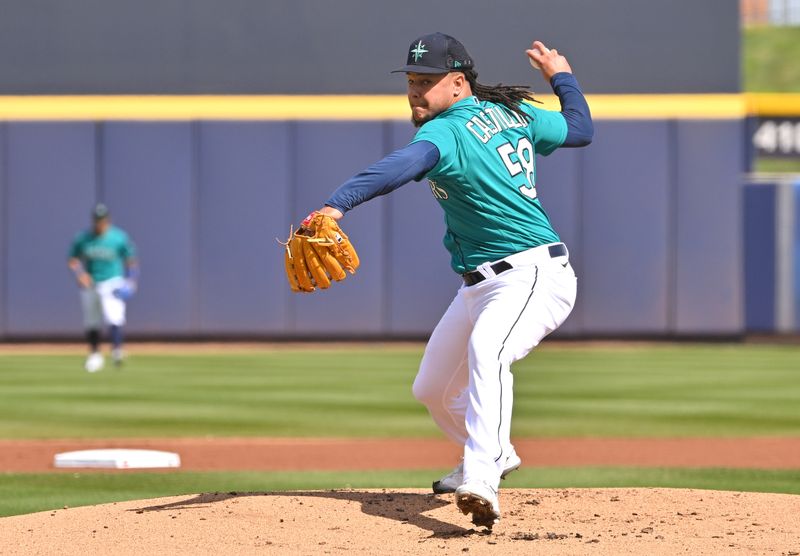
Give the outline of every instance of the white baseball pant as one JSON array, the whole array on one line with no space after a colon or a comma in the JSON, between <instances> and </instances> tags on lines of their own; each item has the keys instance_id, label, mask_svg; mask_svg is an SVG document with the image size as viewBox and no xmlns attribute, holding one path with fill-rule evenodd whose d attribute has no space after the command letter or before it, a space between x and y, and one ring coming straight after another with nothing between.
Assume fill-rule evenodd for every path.
<instances>
[{"instance_id":1,"label":"white baseball pant","mask_svg":"<svg viewBox=\"0 0 800 556\"><path fill-rule=\"evenodd\" d=\"M123 326L125 322L126 305L124 301L114 296L113 291L124 286L126 282L123 277L116 277L95 284L90 288L81 289L80 294L83 313L84 325L87 330L100 329L104 323L114 326Z\"/></svg>"},{"instance_id":2,"label":"white baseball pant","mask_svg":"<svg viewBox=\"0 0 800 556\"><path fill-rule=\"evenodd\" d=\"M527 355L547 335L559 327L571 312L575 301L577 280L567 255L552 257L546 244L502 259L513 267L496 276L490 266L498 261L483 264L477 270L487 278L472 286L462 286L434 330L428 343L413 388L414 396L427 407L433 419L446 436L464 447L464 481L483 480L497 489L506 459L513 449L510 438L513 395L513 379L511 364Z\"/></svg>"}]
</instances>

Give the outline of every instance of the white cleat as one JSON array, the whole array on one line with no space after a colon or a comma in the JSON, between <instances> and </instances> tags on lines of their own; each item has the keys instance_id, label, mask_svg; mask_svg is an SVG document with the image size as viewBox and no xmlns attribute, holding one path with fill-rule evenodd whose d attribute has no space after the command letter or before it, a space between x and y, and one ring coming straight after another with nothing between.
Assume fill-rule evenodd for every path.
<instances>
[{"instance_id":1,"label":"white cleat","mask_svg":"<svg viewBox=\"0 0 800 556\"><path fill-rule=\"evenodd\" d=\"M125 359L125 354L122 348L114 348L111 353L111 357L113 362L115 366L120 367Z\"/></svg>"},{"instance_id":2,"label":"white cleat","mask_svg":"<svg viewBox=\"0 0 800 556\"><path fill-rule=\"evenodd\" d=\"M463 483L463 461L449 473L437 481L433 482L432 489L435 494L441 494L454 493L459 486ZM514 450L506 459L504 470L501 475L501 479L505 479L507 475L519 468L521 464L521 460Z\"/></svg>"},{"instance_id":3,"label":"white cleat","mask_svg":"<svg viewBox=\"0 0 800 556\"><path fill-rule=\"evenodd\" d=\"M482 481L471 481L458 487L455 492L456 503L458 508L466 515L472 513L472 523L478 526L482 526L491 529L500 519L500 513L498 497L496 490L486 483Z\"/></svg>"},{"instance_id":4,"label":"white cleat","mask_svg":"<svg viewBox=\"0 0 800 556\"><path fill-rule=\"evenodd\" d=\"M85 370L90 373L98 372L103 369L104 365L104 358L102 354L98 352L94 352L87 357L85 364Z\"/></svg>"}]
</instances>

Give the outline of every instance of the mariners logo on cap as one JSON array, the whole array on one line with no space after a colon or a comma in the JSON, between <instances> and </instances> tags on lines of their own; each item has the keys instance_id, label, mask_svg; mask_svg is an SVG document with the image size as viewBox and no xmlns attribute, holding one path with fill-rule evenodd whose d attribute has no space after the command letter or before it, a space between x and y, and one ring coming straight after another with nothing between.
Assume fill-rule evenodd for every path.
<instances>
[{"instance_id":1,"label":"mariners logo on cap","mask_svg":"<svg viewBox=\"0 0 800 556\"><path fill-rule=\"evenodd\" d=\"M422 57L424 53L429 52L425 48L426 45L423 44L421 40L420 40L415 47L410 51L414 56L414 61L417 62Z\"/></svg>"},{"instance_id":2,"label":"mariners logo on cap","mask_svg":"<svg viewBox=\"0 0 800 556\"><path fill-rule=\"evenodd\" d=\"M391 71L398 72L429 74L439 74L454 71L462 71L473 69L473 61L462 44L452 36L437 32L417 37L410 43L405 66Z\"/></svg>"}]
</instances>

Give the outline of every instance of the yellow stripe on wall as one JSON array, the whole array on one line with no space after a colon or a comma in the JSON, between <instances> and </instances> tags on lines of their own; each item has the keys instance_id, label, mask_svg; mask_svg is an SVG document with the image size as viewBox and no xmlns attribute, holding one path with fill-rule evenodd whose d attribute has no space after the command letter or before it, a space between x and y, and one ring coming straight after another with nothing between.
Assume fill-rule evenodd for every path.
<instances>
[{"instance_id":1,"label":"yellow stripe on wall","mask_svg":"<svg viewBox=\"0 0 800 556\"><path fill-rule=\"evenodd\" d=\"M136 96L129 95L101 96L0 96L0 120L10 121L29 120L309 120L345 120L408 119L410 114L406 97L402 95L171 95ZM784 116L800 116L800 94L757 94L635 95L587 95L594 118L599 119L737 119L747 115ZM556 96L537 96L545 109L558 110L559 104Z\"/></svg>"},{"instance_id":2,"label":"yellow stripe on wall","mask_svg":"<svg viewBox=\"0 0 800 556\"><path fill-rule=\"evenodd\" d=\"M593 113L597 112L600 118L615 119L734 119L746 116L744 97L736 94L724 95L597 95L590 100L590 107Z\"/></svg>"},{"instance_id":3,"label":"yellow stripe on wall","mask_svg":"<svg viewBox=\"0 0 800 556\"><path fill-rule=\"evenodd\" d=\"M272 95L255 96L241 95L210 96L206 95L172 95L138 96L119 95L115 96L8 96L0 97L0 119L13 120L184 120L197 119L268 120L303 119L361 120L390 119L409 116L406 97L394 95L344 95L340 96Z\"/></svg>"},{"instance_id":4,"label":"yellow stripe on wall","mask_svg":"<svg viewBox=\"0 0 800 556\"><path fill-rule=\"evenodd\" d=\"M747 109L749 114L764 116L800 116L800 93L759 93L745 95L748 105Z\"/></svg>"}]
</instances>

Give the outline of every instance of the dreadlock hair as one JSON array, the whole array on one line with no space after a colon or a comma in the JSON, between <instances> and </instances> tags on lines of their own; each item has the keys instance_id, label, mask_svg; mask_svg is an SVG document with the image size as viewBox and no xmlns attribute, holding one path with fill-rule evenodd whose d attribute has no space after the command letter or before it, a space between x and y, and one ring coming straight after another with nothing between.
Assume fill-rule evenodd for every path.
<instances>
[{"instance_id":1,"label":"dreadlock hair","mask_svg":"<svg viewBox=\"0 0 800 556\"><path fill-rule=\"evenodd\" d=\"M521 109L521 104L526 100L541 103L533 97L533 93L527 86L521 85L504 85L501 83L494 86L488 86L477 82L477 72L472 69L463 70L465 77L469 83L473 94L480 100L487 101L503 105L522 117L526 121L530 121L531 117Z\"/></svg>"}]
</instances>

